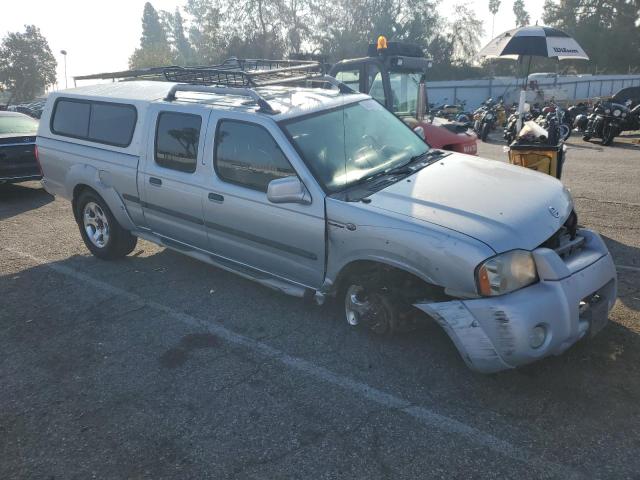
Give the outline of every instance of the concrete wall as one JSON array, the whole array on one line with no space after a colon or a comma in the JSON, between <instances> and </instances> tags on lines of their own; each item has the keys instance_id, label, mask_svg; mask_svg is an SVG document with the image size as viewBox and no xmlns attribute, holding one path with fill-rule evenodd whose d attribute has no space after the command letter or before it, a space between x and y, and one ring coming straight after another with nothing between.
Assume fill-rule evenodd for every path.
<instances>
[{"instance_id":1,"label":"concrete wall","mask_svg":"<svg viewBox=\"0 0 640 480\"><path fill-rule=\"evenodd\" d=\"M435 81L427 83L429 102L438 105L445 103L456 103L460 101L467 101L466 106L468 110L476 108L489 97L497 98L502 95L507 103L517 102L522 84L522 80L514 77L502 77L489 80ZM632 86L640 86L640 75L581 75L579 76L560 76L548 78L536 78L532 76L531 80L536 80L540 89L545 93L545 97L553 97L558 101L567 101L580 100L611 96L621 89Z\"/></svg>"}]
</instances>

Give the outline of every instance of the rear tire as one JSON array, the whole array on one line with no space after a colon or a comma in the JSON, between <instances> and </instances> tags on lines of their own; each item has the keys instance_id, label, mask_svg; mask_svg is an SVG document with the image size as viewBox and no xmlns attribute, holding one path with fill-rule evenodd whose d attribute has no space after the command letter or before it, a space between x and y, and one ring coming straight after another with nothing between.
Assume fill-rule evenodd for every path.
<instances>
[{"instance_id":1,"label":"rear tire","mask_svg":"<svg viewBox=\"0 0 640 480\"><path fill-rule=\"evenodd\" d=\"M104 260L111 260L124 257L133 251L137 243L137 238L119 224L102 198L94 192L86 191L78 197L76 216L82 238L86 246L94 256Z\"/></svg>"}]
</instances>

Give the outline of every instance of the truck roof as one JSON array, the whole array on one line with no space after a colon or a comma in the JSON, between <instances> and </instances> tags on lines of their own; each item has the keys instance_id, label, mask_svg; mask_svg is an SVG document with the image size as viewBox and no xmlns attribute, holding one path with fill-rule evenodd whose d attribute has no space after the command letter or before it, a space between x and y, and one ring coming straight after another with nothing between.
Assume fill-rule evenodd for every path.
<instances>
[{"instance_id":1,"label":"truck roof","mask_svg":"<svg viewBox=\"0 0 640 480\"><path fill-rule=\"evenodd\" d=\"M176 83L163 81L123 81L125 82L107 83L84 86L55 92L55 96L108 101L120 101L139 105L147 103L195 104L208 106L212 108L265 114L257 112L259 108L255 101L245 96L217 93L180 91L172 102L165 99ZM344 94L335 89L286 87L287 86L268 86L253 89L279 113L268 115L276 121L338 106L370 98L361 93Z\"/></svg>"}]
</instances>

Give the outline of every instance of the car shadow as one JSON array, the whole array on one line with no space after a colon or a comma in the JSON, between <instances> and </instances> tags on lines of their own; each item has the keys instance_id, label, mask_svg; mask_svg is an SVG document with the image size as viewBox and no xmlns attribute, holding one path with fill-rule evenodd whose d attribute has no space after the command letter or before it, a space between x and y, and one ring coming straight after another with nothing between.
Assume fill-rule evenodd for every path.
<instances>
[{"instance_id":1,"label":"car shadow","mask_svg":"<svg viewBox=\"0 0 640 480\"><path fill-rule=\"evenodd\" d=\"M54 197L44 190L40 182L30 182L22 184L0 184L0 221L7 219L25 212L39 208L53 201Z\"/></svg>"},{"instance_id":2,"label":"car shadow","mask_svg":"<svg viewBox=\"0 0 640 480\"><path fill-rule=\"evenodd\" d=\"M606 236L602 236L614 259L618 272L618 297L621 302L629 308L635 311L640 311L640 248L635 247L624 244Z\"/></svg>"}]
</instances>

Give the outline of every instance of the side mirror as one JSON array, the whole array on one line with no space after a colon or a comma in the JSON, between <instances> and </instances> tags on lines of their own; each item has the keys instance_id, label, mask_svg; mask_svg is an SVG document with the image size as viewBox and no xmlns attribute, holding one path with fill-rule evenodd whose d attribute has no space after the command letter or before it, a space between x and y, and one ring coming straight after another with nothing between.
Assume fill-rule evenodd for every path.
<instances>
[{"instance_id":1,"label":"side mirror","mask_svg":"<svg viewBox=\"0 0 640 480\"><path fill-rule=\"evenodd\" d=\"M275 179L269 182L267 190L267 199L273 203L288 203L311 204L311 198L310 194L304 185L297 176L289 176L283 178Z\"/></svg>"},{"instance_id":2,"label":"side mirror","mask_svg":"<svg viewBox=\"0 0 640 480\"><path fill-rule=\"evenodd\" d=\"M418 126L414 128L413 131L424 140L426 140L424 129L422 126Z\"/></svg>"}]
</instances>

